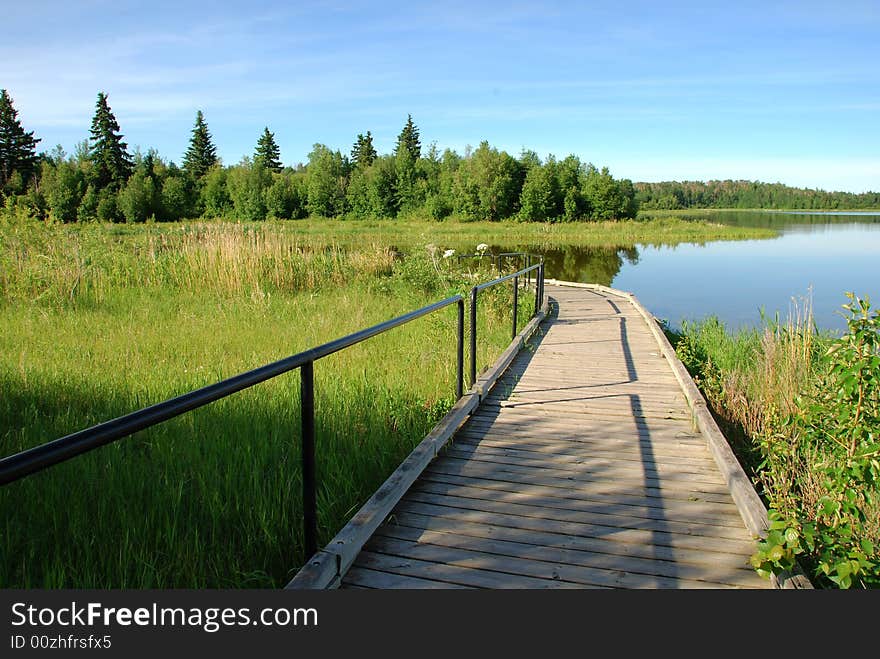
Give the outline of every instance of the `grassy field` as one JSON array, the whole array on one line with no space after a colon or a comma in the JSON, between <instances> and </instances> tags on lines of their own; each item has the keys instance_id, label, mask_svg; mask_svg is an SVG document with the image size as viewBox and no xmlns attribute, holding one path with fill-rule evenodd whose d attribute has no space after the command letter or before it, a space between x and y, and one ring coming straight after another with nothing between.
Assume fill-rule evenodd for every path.
<instances>
[{"instance_id":1,"label":"grassy field","mask_svg":"<svg viewBox=\"0 0 880 659\"><path fill-rule=\"evenodd\" d=\"M131 226L14 224L0 226L0 419L0 454L7 455L289 355L454 294L492 276L487 269L468 273L442 257L444 249L473 253L476 245L584 245L692 241L742 237L743 231L670 219L663 221L570 225L307 221L245 224L203 222ZM0 557L0 587L276 587L285 584L302 563L299 451L299 377L294 372L1 489L4 547ZM334 534L453 403L455 311L449 308L316 363L316 387L320 544ZM499 287L481 297L479 366L490 364L509 342L509 287Z\"/></svg>"}]
</instances>

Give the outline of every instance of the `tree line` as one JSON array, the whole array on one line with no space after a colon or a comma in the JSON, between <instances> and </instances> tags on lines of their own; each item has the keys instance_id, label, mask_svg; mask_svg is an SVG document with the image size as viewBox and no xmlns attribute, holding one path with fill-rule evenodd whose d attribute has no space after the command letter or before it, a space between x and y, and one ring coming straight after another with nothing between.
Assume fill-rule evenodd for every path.
<instances>
[{"instance_id":1,"label":"tree line","mask_svg":"<svg viewBox=\"0 0 880 659\"><path fill-rule=\"evenodd\" d=\"M267 126L257 141L254 153L232 166L222 165L203 113L199 109L181 167L154 151L130 154L105 92L99 93L89 136L68 156L61 147L37 154L38 139L24 130L6 90L0 95L0 191L5 209L64 222L97 220L137 222L202 217L221 217L241 220L296 219L311 216L350 218L429 217L433 219L555 221L609 220L635 217L638 209L633 182L615 179L605 167L600 169L571 155L560 161L551 155L542 160L535 152L524 150L517 158L482 141L475 150L468 146L462 156L450 148L440 152L434 144L423 151L419 131L409 114L391 154L378 154L370 131L358 135L348 155L316 142L305 165L282 167L278 143Z\"/></svg>"},{"instance_id":2,"label":"tree line","mask_svg":"<svg viewBox=\"0 0 880 659\"><path fill-rule=\"evenodd\" d=\"M642 210L661 209L676 210L692 208L716 208L825 210L844 209L880 209L880 192L853 193L845 192L832 192L816 189L790 187L780 183L768 183L740 180L714 180L706 182L697 181L646 183L635 183L636 197Z\"/></svg>"}]
</instances>

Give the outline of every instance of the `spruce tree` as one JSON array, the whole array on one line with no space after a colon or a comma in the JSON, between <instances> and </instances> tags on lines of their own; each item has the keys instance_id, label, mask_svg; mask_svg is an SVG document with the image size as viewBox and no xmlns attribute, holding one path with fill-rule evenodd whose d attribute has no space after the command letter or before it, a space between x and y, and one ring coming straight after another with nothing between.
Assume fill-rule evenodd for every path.
<instances>
[{"instance_id":1,"label":"spruce tree","mask_svg":"<svg viewBox=\"0 0 880 659\"><path fill-rule=\"evenodd\" d=\"M265 127L263 135L259 138L255 152L254 157L255 162L259 161L266 169L279 173L282 169L280 158L280 150L274 139L274 135Z\"/></svg>"},{"instance_id":2,"label":"spruce tree","mask_svg":"<svg viewBox=\"0 0 880 659\"><path fill-rule=\"evenodd\" d=\"M201 109L197 113L196 120L189 146L183 160L183 169L195 179L201 179L217 162L216 149L205 121Z\"/></svg>"},{"instance_id":3,"label":"spruce tree","mask_svg":"<svg viewBox=\"0 0 880 659\"><path fill-rule=\"evenodd\" d=\"M353 164L357 167L365 168L370 166L374 162L378 155L373 145L373 139L369 130L366 135L358 134L356 142L351 151L352 160Z\"/></svg>"},{"instance_id":4,"label":"spruce tree","mask_svg":"<svg viewBox=\"0 0 880 659\"><path fill-rule=\"evenodd\" d=\"M421 145L419 139L419 130L413 123L411 115L408 115L407 121L398 138L397 145L395 149L395 155L399 155L404 150L414 163L420 157L421 149Z\"/></svg>"},{"instance_id":5,"label":"spruce tree","mask_svg":"<svg viewBox=\"0 0 880 659\"><path fill-rule=\"evenodd\" d=\"M107 102L107 97L105 93L99 92L96 108L91 127L91 148L89 154L93 167L93 179L96 189L100 190L109 187L118 189L123 185L130 175L133 167L132 161L127 152L127 144L121 140L123 136L119 133L120 127Z\"/></svg>"},{"instance_id":6,"label":"spruce tree","mask_svg":"<svg viewBox=\"0 0 880 659\"><path fill-rule=\"evenodd\" d=\"M40 140L33 137L33 132L25 132L20 123L17 110L13 107L12 100L4 88L0 92L0 189L6 186L14 172L18 173L25 185L34 173L38 159L35 151L36 145Z\"/></svg>"}]
</instances>

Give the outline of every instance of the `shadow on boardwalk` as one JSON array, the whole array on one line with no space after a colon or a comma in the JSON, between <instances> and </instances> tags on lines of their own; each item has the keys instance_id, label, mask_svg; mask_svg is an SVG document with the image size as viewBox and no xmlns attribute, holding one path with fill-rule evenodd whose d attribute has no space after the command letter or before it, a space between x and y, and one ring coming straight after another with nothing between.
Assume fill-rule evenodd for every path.
<instances>
[{"instance_id":1,"label":"shadow on boardwalk","mask_svg":"<svg viewBox=\"0 0 880 659\"><path fill-rule=\"evenodd\" d=\"M694 432L685 399L647 326L629 304L592 291L552 289L553 314L444 451L425 471L397 506L390 519L376 531L343 581L344 587L586 588L590 587L673 588L768 587L747 564L754 545L701 436Z\"/></svg>"}]
</instances>

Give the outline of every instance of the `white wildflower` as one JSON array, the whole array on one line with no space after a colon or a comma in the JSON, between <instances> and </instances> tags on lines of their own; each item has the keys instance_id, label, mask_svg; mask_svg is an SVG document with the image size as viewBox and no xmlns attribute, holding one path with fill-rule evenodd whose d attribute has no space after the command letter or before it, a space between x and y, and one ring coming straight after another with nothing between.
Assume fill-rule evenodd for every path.
<instances>
[{"instance_id":1,"label":"white wildflower","mask_svg":"<svg viewBox=\"0 0 880 659\"><path fill-rule=\"evenodd\" d=\"M489 247L488 245L484 243L480 243L476 248L478 253L482 256Z\"/></svg>"},{"instance_id":2,"label":"white wildflower","mask_svg":"<svg viewBox=\"0 0 880 659\"><path fill-rule=\"evenodd\" d=\"M448 258L452 257L455 253L455 249L446 249L443 254L443 258Z\"/></svg>"}]
</instances>

